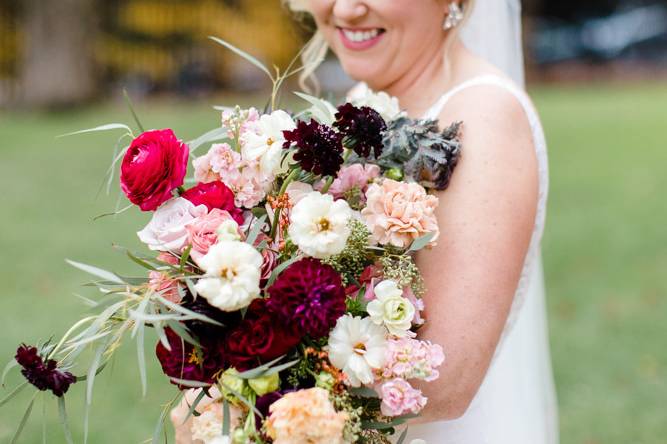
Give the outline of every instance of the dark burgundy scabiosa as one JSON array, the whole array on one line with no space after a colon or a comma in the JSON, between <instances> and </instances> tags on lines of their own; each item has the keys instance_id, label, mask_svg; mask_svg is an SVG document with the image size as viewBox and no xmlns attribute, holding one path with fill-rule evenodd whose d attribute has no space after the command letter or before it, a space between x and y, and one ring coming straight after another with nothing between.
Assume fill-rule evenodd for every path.
<instances>
[{"instance_id":1,"label":"dark burgundy scabiosa","mask_svg":"<svg viewBox=\"0 0 667 444\"><path fill-rule=\"evenodd\" d=\"M221 181L214 181L207 183L200 183L182 193L181 196L196 205L205 205L210 212L215 208L227 211L239 225L243 224L244 220L241 209L235 206L234 195L233 191Z\"/></svg>"},{"instance_id":2,"label":"dark burgundy scabiosa","mask_svg":"<svg viewBox=\"0 0 667 444\"><path fill-rule=\"evenodd\" d=\"M354 150L359 157L368 158L372 151L375 158L377 158L381 155L383 148L383 135L387 128L385 121L378 112L371 108L366 106L358 108L349 103L339 106L338 111L335 116L336 120L333 125L343 136L343 142L345 146Z\"/></svg>"},{"instance_id":3,"label":"dark burgundy scabiosa","mask_svg":"<svg viewBox=\"0 0 667 444\"><path fill-rule=\"evenodd\" d=\"M41 391L50 390L58 397L62 397L67 391L70 385L76 382L76 377L69 372L58 369L56 361L51 359L45 360L40 356L37 348L23 344L17 350L15 357L16 360L22 368L21 372L27 380Z\"/></svg>"},{"instance_id":4,"label":"dark burgundy scabiosa","mask_svg":"<svg viewBox=\"0 0 667 444\"><path fill-rule=\"evenodd\" d=\"M239 324L241 320L241 315L239 311L233 312L225 312L209 304L205 298L201 297L193 298L189 291L186 290L187 293L180 304L185 308L201 315L203 315L223 325L222 326L201 320L195 319L183 321L187 328L199 338L219 338L226 334L229 330Z\"/></svg>"},{"instance_id":5,"label":"dark burgundy scabiosa","mask_svg":"<svg viewBox=\"0 0 667 444\"><path fill-rule=\"evenodd\" d=\"M308 123L302 121L298 122L296 129L283 132L286 141L283 146L285 148L296 146L296 151L294 158L300 165L302 169L319 175L332 176L336 174L343 162L342 151L343 153L342 139L342 135L334 130L330 127L319 123L313 119Z\"/></svg>"},{"instance_id":6,"label":"dark burgundy scabiosa","mask_svg":"<svg viewBox=\"0 0 667 444\"><path fill-rule=\"evenodd\" d=\"M223 354L217 345L210 338L206 342L203 338L199 338L202 345L201 349L183 340L171 329L167 328L165 331L171 350L169 350L159 341L156 347L156 355L161 364L163 372L169 377L212 384L215 380L215 376L224 366ZM182 389L189 388L172 381L176 385Z\"/></svg>"},{"instance_id":7,"label":"dark burgundy scabiosa","mask_svg":"<svg viewBox=\"0 0 667 444\"><path fill-rule=\"evenodd\" d=\"M344 289L342 285L340 274L332 267L312 258L306 258L294 263L281 273L275 282L268 290L270 297L268 301L268 307L276 312L284 323L288 324L297 331L301 331L315 340L327 335L339 317L343 315L346 309Z\"/></svg>"},{"instance_id":8,"label":"dark burgundy scabiosa","mask_svg":"<svg viewBox=\"0 0 667 444\"><path fill-rule=\"evenodd\" d=\"M242 371L253 368L262 363L268 362L287 353L301 341L302 333L293 329L281 322L279 315L269 308L266 299L255 299L248 308L243 322L228 335L224 346L227 358L232 366Z\"/></svg>"}]
</instances>

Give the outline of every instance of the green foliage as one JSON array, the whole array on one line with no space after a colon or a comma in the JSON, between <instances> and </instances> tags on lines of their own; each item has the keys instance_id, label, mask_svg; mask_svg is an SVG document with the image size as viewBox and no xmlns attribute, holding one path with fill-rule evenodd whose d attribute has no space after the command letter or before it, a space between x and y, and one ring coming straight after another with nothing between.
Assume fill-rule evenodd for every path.
<instances>
[{"instance_id":1,"label":"green foliage","mask_svg":"<svg viewBox=\"0 0 667 444\"><path fill-rule=\"evenodd\" d=\"M372 258L367 248L370 232L366 226L362 221L352 218L349 223L351 233L348 239L345 247L341 253L323 260L322 262L330 265L334 268L342 275L343 285L348 285L355 282L356 277L360 275L366 267L372 263Z\"/></svg>"}]
</instances>

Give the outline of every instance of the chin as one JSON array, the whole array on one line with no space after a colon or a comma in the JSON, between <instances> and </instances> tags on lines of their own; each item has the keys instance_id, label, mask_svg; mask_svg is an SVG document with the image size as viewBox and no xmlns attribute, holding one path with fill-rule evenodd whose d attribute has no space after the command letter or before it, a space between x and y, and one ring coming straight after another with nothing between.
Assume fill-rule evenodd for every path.
<instances>
[{"instance_id":1,"label":"chin","mask_svg":"<svg viewBox=\"0 0 667 444\"><path fill-rule=\"evenodd\" d=\"M382 84L383 70L378 68L380 65L371 60L362 60L356 59L352 60L345 58L339 58L343 70L354 80L367 83L369 86L373 87L372 85Z\"/></svg>"}]
</instances>

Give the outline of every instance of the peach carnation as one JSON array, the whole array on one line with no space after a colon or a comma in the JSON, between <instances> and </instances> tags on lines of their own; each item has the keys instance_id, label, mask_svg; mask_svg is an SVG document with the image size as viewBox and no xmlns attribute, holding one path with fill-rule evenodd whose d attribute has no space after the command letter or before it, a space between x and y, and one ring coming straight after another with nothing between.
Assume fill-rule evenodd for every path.
<instances>
[{"instance_id":1,"label":"peach carnation","mask_svg":"<svg viewBox=\"0 0 667 444\"><path fill-rule=\"evenodd\" d=\"M268 433L274 444L300 444L304 443L319 444L344 444L343 431L348 415L343 412L336 412L327 391L321 388L316 387L309 389L288 393L269 407L270 415L266 423Z\"/></svg>"},{"instance_id":2,"label":"peach carnation","mask_svg":"<svg viewBox=\"0 0 667 444\"><path fill-rule=\"evenodd\" d=\"M400 248L408 248L414 240L428 233L436 233L429 244L433 246L440 232L434 212L438 204L438 199L434 196L428 195L425 189L417 183L400 182L389 179L385 179L381 184L371 184L366 192L367 206L362 210L361 215L371 231L373 241L384 245L390 244Z\"/></svg>"}]
</instances>

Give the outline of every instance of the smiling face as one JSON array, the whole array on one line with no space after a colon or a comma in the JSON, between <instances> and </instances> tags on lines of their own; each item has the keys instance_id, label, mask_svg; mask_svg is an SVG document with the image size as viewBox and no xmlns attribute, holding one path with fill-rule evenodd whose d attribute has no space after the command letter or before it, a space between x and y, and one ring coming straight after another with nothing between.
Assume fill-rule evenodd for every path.
<instances>
[{"instance_id":1,"label":"smiling face","mask_svg":"<svg viewBox=\"0 0 667 444\"><path fill-rule=\"evenodd\" d=\"M412 71L422 69L443 47L447 35L442 26L446 14L448 1L444 0L309 0L309 9L314 17L317 25L330 47L338 57L345 71L354 79L367 82L373 89L384 89Z\"/></svg>"}]
</instances>

